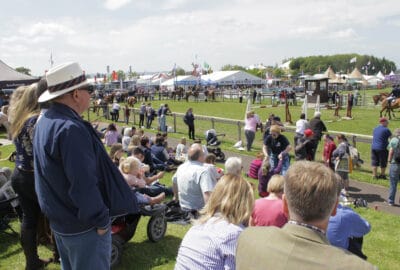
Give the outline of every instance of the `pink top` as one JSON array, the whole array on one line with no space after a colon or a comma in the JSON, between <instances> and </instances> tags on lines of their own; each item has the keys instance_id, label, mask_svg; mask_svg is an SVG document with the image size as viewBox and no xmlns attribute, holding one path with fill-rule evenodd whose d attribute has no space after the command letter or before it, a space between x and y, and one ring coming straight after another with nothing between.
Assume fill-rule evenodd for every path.
<instances>
[{"instance_id":1,"label":"pink top","mask_svg":"<svg viewBox=\"0 0 400 270\"><path fill-rule=\"evenodd\" d=\"M119 135L118 131L108 131L105 133L104 140L106 145L109 146L110 146L118 142L118 139Z\"/></svg>"},{"instance_id":2,"label":"pink top","mask_svg":"<svg viewBox=\"0 0 400 270\"><path fill-rule=\"evenodd\" d=\"M121 172L124 178L130 187L138 188L142 188L146 187L146 182L142 179L135 176L131 174L126 174Z\"/></svg>"},{"instance_id":3,"label":"pink top","mask_svg":"<svg viewBox=\"0 0 400 270\"><path fill-rule=\"evenodd\" d=\"M251 163L249 168L248 175L250 177L258 180L258 172L261 166L263 161L260 159L254 159Z\"/></svg>"},{"instance_id":4,"label":"pink top","mask_svg":"<svg viewBox=\"0 0 400 270\"><path fill-rule=\"evenodd\" d=\"M257 118L253 116L254 117L246 118L245 121L245 125L244 130L250 130L254 132L256 132L256 128L258 123L258 119Z\"/></svg>"},{"instance_id":5,"label":"pink top","mask_svg":"<svg viewBox=\"0 0 400 270\"><path fill-rule=\"evenodd\" d=\"M281 199L272 199L262 198L255 201L255 204L252 215L252 226L271 226L282 227L286 224L288 220L286 216L283 211L283 203Z\"/></svg>"}]
</instances>

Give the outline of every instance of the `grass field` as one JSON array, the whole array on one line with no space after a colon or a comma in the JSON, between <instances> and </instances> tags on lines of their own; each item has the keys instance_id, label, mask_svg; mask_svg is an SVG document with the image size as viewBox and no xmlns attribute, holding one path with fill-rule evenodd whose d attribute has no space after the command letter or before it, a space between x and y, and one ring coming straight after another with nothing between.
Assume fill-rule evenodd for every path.
<instances>
[{"instance_id":1,"label":"grass field","mask_svg":"<svg viewBox=\"0 0 400 270\"><path fill-rule=\"evenodd\" d=\"M146 229L148 218L141 218L135 237L124 246L124 251L121 263L116 269L173 269L179 244L189 227L169 223L165 238L158 243L152 243L147 240ZM372 223L372 231L364 238L364 250L370 262L385 270L400 269L399 263L400 253L398 246L400 235L397 231L400 226L400 217L373 210L373 209L358 208L355 210ZM353 111L354 120L345 121L333 118L333 111L322 111L322 118L327 125L329 130L344 131L365 134L371 134L373 127L377 125L378 115L377 109L356 107ZM225 117L239 120L243 119L246 103L240 104L236 101L225 100L224 102L209 103L199 102L175 102L167 101L171 108L173 112L185 112L189 106L193 108L195 114ZM16 236L10 236L0 232L0 269L9 269L18 270L24 268L24 256ZM228 135L222 139L224 148L234 152L233 144L237 139L237 127L223 124L217 124L216 128L218 132L223 132ZM361 170L353 173L352 178L363 181L370 181L369 156L369 145L359 143L358 147L367 163ZM256 109L263 121L271 111L277 115L284 116L284 108ZM203 135L204 131L212 127L209 122L201 121L196 121L197 136ZM168 135L177 138L186 135L186 129L181 119L177 119L178 133ZM2 158L6 157L15 148L12 146L1 146ZM291 107L292 119L296 121L301 110L301 106ZM50 257L51 253L48 247L40 247L40 254L44 257ZM171 186L171 173L167 173L161 182ZM261 150L261 134L257 134L255 148ZM0 161L0 167L7 166L12 167L15 165L7 161ZM392 130L399 125L397 120L393 120L389 126ZM12 221L12 227L19 231L19 221ZM156 109L160 103L165 103L166 101L153 101L153 105ZM60 269L59 265L52 264L46 269ZM377 91L367 91L369 97ZM290 139L292 141L291 133L285 133ZM380 185L387 185L385 181L380 181ZM310 109L308 113L312 115L314 111ZM95 115L91 115L90 119L95 119ZM168 118L167 123L172 119Z\"/></svg>"}]
</instances>

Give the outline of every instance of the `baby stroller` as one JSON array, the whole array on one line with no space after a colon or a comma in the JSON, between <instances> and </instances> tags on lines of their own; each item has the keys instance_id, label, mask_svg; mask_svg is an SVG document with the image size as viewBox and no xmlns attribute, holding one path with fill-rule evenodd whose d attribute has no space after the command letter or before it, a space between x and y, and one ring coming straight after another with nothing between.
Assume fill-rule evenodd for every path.
<instances>
[{"instance_id":1,"label":"baby stroller","mask_svg":"<svg viewBox=\"0 0 400 270\"><path fill-rule=\"evenodd\" d=\"M207 146L207 150L209 153L213 153L216 157L218 161L223 162L225 159L225 155L222 151L220 147L217 147L222 143L218 140L218 136L225 136L225 134L217 134L214 128L209 130L207 130L205 134L206 138Z\"/></svg>"},{"instance_id":2,"label":"baby stroller","mask_svg":"<svg viewBox=\"0 0 400 270\"><path fill-rule=\"evenodd\" d=\"M12 234L19 235L10 225L11 220L17 218L22 219L22 211L19 205L18 197L15 193L11 186L11 181L7 181L0 189L0 230L8 234L11 234L5 231L8 229L11 230Z\"/></svg>"},{"instance_id":3,"label":"baby stroller","mask_svg":"<svg viewBox=\"0 0 400 270\"><path fill-rule=\"evenodd\" d=\"M112 244L111 263L111 267L116 266L119 262L121 258L122 254L123 245L131 239L134 235L139 221L141 216L150 216L150 219L147 225L147 235L150 241L154 242L158 242L164 237L167 227L167 222L165 218L166 205L162 204L152 205L154 206L147 205L140 208L140 212L136 214L128 214L128 215L116 218L112 223L111 229L112 235Z\"/></svg>"}]
</instances>

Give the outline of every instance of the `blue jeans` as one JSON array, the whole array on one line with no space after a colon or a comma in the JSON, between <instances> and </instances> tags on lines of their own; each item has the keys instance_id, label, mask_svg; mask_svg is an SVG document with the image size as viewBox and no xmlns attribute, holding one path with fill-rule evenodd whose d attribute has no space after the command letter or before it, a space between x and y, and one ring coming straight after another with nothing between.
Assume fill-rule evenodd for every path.
<instances>
[{"instance_id":1,"label":"blue jeans","mask_svg":"<svg viewBox=\"0 0 400 270\"><path fill-rule=\"evenodd\" d=\"M110 269L111 249L111 228L103 235L101 237L95 228L89 231L81 234L64 236L54 232L55 238L60 256L61 260L61 269L64 270L87 269Z\"/></svg>"},{"instance_id":2,"label":"blue jeans","mask_svg":"<svg viewBox=\"0 0 400 270\"><path fill-rule=\"evenodd\" d=\"M395 163L391 163L389 172L390 186L389 191L389 195L388 202L392 204L396 203L395 202L396 193L397 189L397 185L399 181L400 175L400 164Z\"/></svg>"},{"instance_id":3,"label":"blue jeans","mask_svg":"<svg viewBox=\"0 0 400 270\"><path fill-rule=\"evenodd\" d=\"M285 155L282 162L282 166L281 173L279 173L283 176L285 175L290 165L290 159L289 155ZM273 169L277 166L278 166L279 158L278 160L278 155L271 153L270 160L270 164Z\"/></svg>"}]
</instances>

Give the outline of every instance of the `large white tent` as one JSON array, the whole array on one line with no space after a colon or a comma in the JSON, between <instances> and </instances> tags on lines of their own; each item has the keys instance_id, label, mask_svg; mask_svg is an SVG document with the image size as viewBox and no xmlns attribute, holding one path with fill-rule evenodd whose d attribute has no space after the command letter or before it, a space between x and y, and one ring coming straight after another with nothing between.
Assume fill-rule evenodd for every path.
<instances>
[{"instance_id":1,"label":"large white tent","mask_svg":"<svg viewBox=\"0 0 400 270\"><path fill-rule=\"evenodd\" d=\"M200 78L206 82L212 83L220 85L260 85L265 84L264 80L258 77L248 73L240 70L235 70L237 71L218 71L205 75L204 75Z\"/></svg>"}]
</instances>

